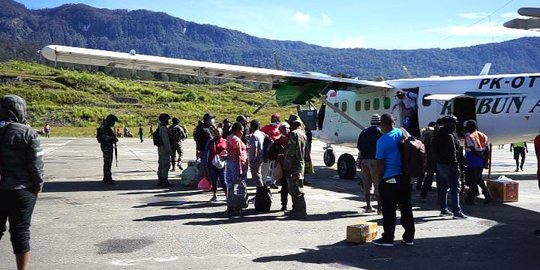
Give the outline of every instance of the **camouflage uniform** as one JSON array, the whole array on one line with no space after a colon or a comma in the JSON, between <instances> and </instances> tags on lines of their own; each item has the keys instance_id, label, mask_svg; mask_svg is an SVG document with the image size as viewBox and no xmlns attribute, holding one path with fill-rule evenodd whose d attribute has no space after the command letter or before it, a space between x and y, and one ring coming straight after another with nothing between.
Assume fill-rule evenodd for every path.
<instances>
[{"instance_id":1,"label":"camouflage uniform","mask_svg":"<svg viewBox=\"0 0 540 270\"><path fill-rule=\"evenodd\" d=\"M175 170L176 154L178 153L178 160L179 165L181 164L181 160L183 156L182 144L182 140L186 138L187 136L187 131L183 126L179 125L173 125L169 127L169 130L170 134L179 134L179 136L171 136L171 142L170 140L172 152L171 153L171 164L173 172Z\"/></svg>"},{"instance_id":2,"label":"camouflage uniform","mask_svg":"<svg viewBox=\"0 0 540 270\"><path fill-rule=\"evenodd\" d=\"M306 136L303 130L299 128L292 131L289 135L285 146L284 167L284 173L287 178L289 193L292 198L293 208L291 212L292 215L306 216L306 207L303 189L304 184L303 182L304 178L305 162Z\"/></svg>"},{"instance_id":3,"label":"camouflage uniform","mask_svg":"<svg viewBox=\"0 0 540 270\"><path fill-rule=\"evenodd\" d=\"M111 125L110 127L105 120L100 126L98 131L101 150L103 153L103 182L108 183L113 182L111 170L112 165L113 157L114 144L117 142L117 138L113 130Z\"/></svg>"},{"instance_id":4,"label":"camouflage uniform","mask_svg":"<svg viewBox=\"0 0 540 270\"><path fill-rule=\"evenodd\" d=\"M168 134L168 130L166 124L161 124L157 127L162 140L163 144L158 147L158 177L160 180L160 185L163 183L168 182L168 174L170 163L170 159L172 150Z\"/></svg>"}]
</instances>

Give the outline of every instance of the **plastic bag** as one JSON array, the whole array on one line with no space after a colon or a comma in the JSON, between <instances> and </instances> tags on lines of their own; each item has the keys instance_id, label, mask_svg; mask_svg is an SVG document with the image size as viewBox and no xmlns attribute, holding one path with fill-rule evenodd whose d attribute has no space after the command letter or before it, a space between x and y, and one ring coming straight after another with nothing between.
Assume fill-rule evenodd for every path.
<instances>
[{"instance_id":1,"label":"plastic bag","mask_svg":"<svg viewBox=\"0 0 540 270\"><path fill-rule=\"evenodd\" d=\"M198 190L204 191L208 192L212 190L213 186L211 182L206 178L208 177L204 177L199 181L198 186Z\"/></svg>"}]
</instances>

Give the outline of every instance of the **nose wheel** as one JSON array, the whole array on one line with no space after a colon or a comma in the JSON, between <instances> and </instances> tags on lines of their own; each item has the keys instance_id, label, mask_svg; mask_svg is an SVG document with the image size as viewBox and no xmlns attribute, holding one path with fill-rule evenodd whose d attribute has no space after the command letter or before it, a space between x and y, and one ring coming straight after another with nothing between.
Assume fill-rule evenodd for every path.
<instances>
[{"instance_id":1,"label":"nose wheel","mask_svg":"<svg viewBox=\"0 0 540 270\"><path fill-rule=\"evenodd\" d=\"M351 154L346 153L344 154L343 154L339 157L337 166L338 168L338 175L339 175L341 179L352 179L355 177L357 168L356 167L356 162L354 158Z\"/></svg>"},{"instance_id":2,"label":"nose wheel","mask_svg":"<svg viewBox=\"0 0 540 270\"><path fill-rule=\"evenodd\" d=\"M326 146L325 149L323 156L323 160L326 166L329 167L333 166L335 163L335 155L332 148L330 146Z\"/></svg>"}]
</instances>

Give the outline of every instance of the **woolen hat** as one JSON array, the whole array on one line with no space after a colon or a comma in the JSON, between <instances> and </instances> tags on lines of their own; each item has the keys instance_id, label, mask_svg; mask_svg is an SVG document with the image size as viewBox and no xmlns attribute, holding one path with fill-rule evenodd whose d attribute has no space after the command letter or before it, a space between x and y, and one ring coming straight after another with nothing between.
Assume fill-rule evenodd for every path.
<instances>
[{"instance_id":1,"label":"woolen hat","mask_svg":"<svg viewBox=\"0 0 540 270\"><path fill-rule=\"evenodd\" d=\"M378 114L373 114L371 117L371 125L380 125L381 121L380 120L380 115Z\"/></svg>"}]
</instances>

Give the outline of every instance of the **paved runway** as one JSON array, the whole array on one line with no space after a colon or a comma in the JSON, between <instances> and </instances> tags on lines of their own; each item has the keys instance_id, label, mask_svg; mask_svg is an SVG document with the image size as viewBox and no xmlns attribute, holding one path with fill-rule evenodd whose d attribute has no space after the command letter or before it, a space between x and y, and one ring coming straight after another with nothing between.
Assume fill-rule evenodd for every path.
<instances>
[{"instance_id":1,"label":"paved runway","mask_svg":"<svg viewBox=\"0 0 540 270\"><path fill-rule=\"evenodd\" d=\"M344 242L346 226L362 221L375 221L382 225L381 216L363 213L364 199L359 195L358 180L342 180L335 177L335 170L323 167L321 142L315 140L312 153L317 175L307 177L313 186L305 188L309 219L300 221L285 219L280 211L279 194L275 194L271 213L259 214L250 206L243 217L231 218L224 214L225 206L223 193L219 192L219 203L209 203L210 194L179 186L169 190L156 187L157 153L150 139L141 144L135 139L120 139L118 167L113 167L113 176L120 184L114 187L102 185L101 151L95 139L43 138L46 155L47 183L37 202L32 225L32 254L31 269L291 269L344 269L351 268L374 269L539 269L540 239L534 237L533 231L540 228L540 192L535 178L536 162L533 149L528 153L525 172L513 173L514 162L508 148L494 151L494 177L503 174L520 182L520 201L515 203L463 206L463 211L470 216L466 221L439 217L434 192L429 194L428 203L420 203L415 190L413 200L416 229L415 246L410 247L397 244L404 230L398 225L396 231L396 246L389 248L375 246L370 244L356 245ZM8 232L0 242L0 269L15 269ZM194 157L193 140L186 142L184 161ZM350 152L356 155L356 149L336 147L336 153ZM173 183L179 180L179 171L172 173Z\"/></svg>"}]
</instances>

